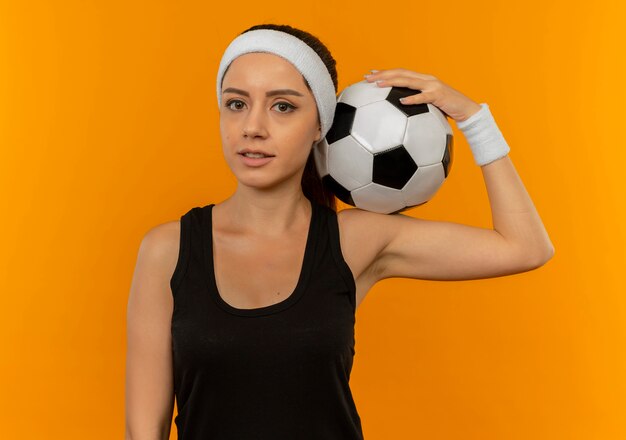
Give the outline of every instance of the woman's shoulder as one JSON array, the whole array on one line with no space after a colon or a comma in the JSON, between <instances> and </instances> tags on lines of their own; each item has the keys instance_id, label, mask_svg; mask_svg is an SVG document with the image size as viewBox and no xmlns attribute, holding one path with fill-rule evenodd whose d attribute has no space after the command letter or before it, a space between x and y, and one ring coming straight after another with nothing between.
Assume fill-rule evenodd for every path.
<instances>
[{"instance_id":1,"label":"woman's shoulder","mask_svg":"<svg viewBox=\"0 0 626 440\"><path fill-rule=\"evenodd\" d=\"M354 242L365 241L369 242L372 248L380 248L384 246L384 238L387 236L380 230L382 214L375 213L357 208L347 208L337 212L337 221L341 235L350 241L350 243Z\"/></svg>"},{"instance_id":2,"label":"woman's shoulder","mask_svg":"<svg viewBox=\"0 0 626 440\"><path fill-rule=\"evenodd\" d=\"M356 280L365 275L374 278L378 260L380 254L385 245L387 235L380 228L379 214L355 208L348 208L337 212L337 220L339 232L340 243L342 254L346 262L351 269Z\"/></svg>"},{"instance_id":3,"label":"woman's shoulder","mask_svg":"<svg viewBox=\"0 0 626 440\"><path fill-rule=\"evenodd\" d=\"M144 250L146 256L152 260L154 264L161 268L173 270L178 257L180 239L181 223L180 219L178 219L155 225L146 231L142 240L141 246Z\"/></svg>"}]
</instances>

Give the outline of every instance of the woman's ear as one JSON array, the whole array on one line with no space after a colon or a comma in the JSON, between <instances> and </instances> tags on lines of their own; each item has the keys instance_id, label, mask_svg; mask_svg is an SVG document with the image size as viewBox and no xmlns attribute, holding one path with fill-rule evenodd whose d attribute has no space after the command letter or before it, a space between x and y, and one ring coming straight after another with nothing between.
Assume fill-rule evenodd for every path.
<instances>
[{"instance_id":1,"label":"woman's ear","mask_svg":"<svg viewBox=\"0 0 626 440\"><path fill-rule=\"evenodd\" d=\"M318 126L318 135L316 136L315 143L319 142L321 139L321 128L322 127Z\"/></svg>"}]
</instances>

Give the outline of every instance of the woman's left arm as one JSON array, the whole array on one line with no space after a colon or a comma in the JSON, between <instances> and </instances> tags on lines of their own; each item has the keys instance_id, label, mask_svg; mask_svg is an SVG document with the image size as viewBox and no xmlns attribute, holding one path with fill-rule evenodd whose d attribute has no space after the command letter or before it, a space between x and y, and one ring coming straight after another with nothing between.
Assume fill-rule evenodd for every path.
<instances>
[{"instance_id":1,"label":"woman's left arm","mask_svg":"<svg viewBox=\"0 0 626 440\"><path fill-rule=\"evenodd\" d=\"M536 256L540 260L549 260L554 254L554 247L536 209L509 156L507 155L481 167L491 207L493 228L509 242L515 244L520 248L528 250L530 256Z\"/></svg>"},{"instance_id":2,"label":"woman's left arm","mask_svg":"<svg viewBox=\"0 0 626 440\"><path fill-rule=\"evenodd\" d=\"M477 130L481 128L473 123L479 116L486 126L487 115L492 118L485 105L480 105L433 76L419 73L404 69L388 69L365 76L368 81L376 81L380 87L398 86L415 89L417 94L408 97L401 102L405 104L431 103L456 121L457 125L466 126L464 134L471 133L469 141L474 141L472 148L476 162L481 165L481 169L487 190L492 212L493 229L504 239L510 249L516 249L518 255L526 255L529 261L547 261L554 255L554 247L537 211L508 154L508 148L501 134L491 118L491 136L482 136ZM396 260L392 265L399 266L401 260L409 262L415 259L418 252L414 242L401 240L409 235L401 233L387 242L387 253L395 256ZM473 228L456 226L459 230L458 237L468 238L468 244L473 232L478 237L478 232ZM434 233L435 224L431 222ZM498 145L498 136L502 139ZM467 121L473 116L472 121Z\"/></svg>"}]
</instances>

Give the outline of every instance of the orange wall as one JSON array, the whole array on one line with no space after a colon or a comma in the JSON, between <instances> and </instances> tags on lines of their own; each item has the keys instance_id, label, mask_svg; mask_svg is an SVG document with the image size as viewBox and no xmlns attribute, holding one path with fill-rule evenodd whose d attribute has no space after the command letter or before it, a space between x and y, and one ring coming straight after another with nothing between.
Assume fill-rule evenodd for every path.
<instances>
[{"instance_id":1,"label":"orange wall","mask_svg":"<svg viewBox=\"0 0 626 440\"><path fill-rule=\"evenodd\" d=\"M3 0L0 4L0 166L1 225L0 274L3 342L1 420L3 438L44 439L122 438L124 427L125 322L127 297L140 238L151 226L178 218L191 207L222 201L236 186L221 153L214 77L223 49L241 30L261 22L287 23L311 31L327 44L337 60L341 90L371 69L406 68L436 76L478 102L487 102L511 148L510 156L531 195L556 248L555 258L537 271L489 280L450 282L390 279L376 285L358 310L352 387L367 439L626 439L626 300L624 294L626 199L623 166L626 158L623 136L626 97L625 8L618 0L589 2L541 1L354 2L320 1L302 4L291 1L224 3L222 7L199 1L54 1L24 2ZM457 142L452 173L433 201L404 214L491 228L491 213L480 169L474 165L468 145L453 123Z\"/></svg>"}]
</instances>

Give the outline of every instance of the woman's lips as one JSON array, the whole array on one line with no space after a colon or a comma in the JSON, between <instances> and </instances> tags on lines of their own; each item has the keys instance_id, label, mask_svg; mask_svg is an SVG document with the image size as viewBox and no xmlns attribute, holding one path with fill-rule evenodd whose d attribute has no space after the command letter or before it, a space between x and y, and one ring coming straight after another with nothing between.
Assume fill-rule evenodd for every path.
<instances>
[{"instance_id":1,"label":"woman's lips","mask_svg":"<svg viewBox=\"0 0 626 440\"><path fill-rule=\"evenodd\" d=\"M264 165L268 163L274 158L273 156L258 158L251 157L247 157L243 154L239 154L244 164L248 166L255 167L259 167Z\"/></svg>"}]
</instances>

